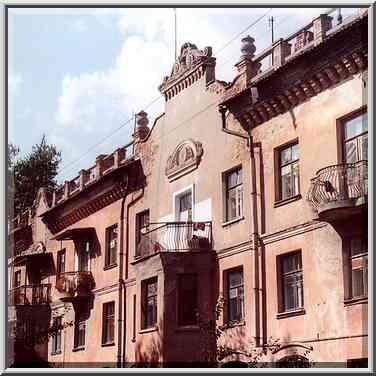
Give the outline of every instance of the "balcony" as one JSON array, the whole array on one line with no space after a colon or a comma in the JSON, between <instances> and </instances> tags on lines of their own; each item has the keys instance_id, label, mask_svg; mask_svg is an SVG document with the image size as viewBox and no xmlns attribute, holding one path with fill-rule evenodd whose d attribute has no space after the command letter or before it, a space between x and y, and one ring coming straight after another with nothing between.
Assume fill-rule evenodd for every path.
<instances>
[{"instance_id":1,"label":"balcony","mask_svg":"<svg viewBox=\"0 0 376 376\"><path fill-rule=\"evenodd\" d=\"M65 301L83 298L87 298L91 295L91 291L94 287L94 280L91 272L87 271L76 271L72 272L61 273L57 276L56 283L56 288L60 294L59 296L60 300Z\"/></svg>"},{"instance_id":2,"label":"balcony","mask_svg":"<svg viewBox=\"0 0 376 376\"><path fill-rule=\"evenodd\" d=\"M28 285L20 286L10 290L8 297L8 302L9 306L16 306L20 305L25 306L48 305L51 300L51 284L40 284L38 285Z\"/></svg>"},{"instance_id":3,"label":"balcony","mask_svg":"<svg viewBox=\"0 0 376 376\"><path fill-rule=\"evenodd\" d=\"M360 213L367 202L368 190L368 164L366 160L355 163L329 166L319 170L311 181L311 185L309 190L307 199L317 213L320 220L331 222L350 215Z\"/></svg>"},{"instance_id":4,"label":"balcony","mask_svg":"<svg viewBox=\"0 0 376 376\"><path fill-rule=\"evenodd\" d=\"M212 250L212 222L160 222L158 223L150 223L147 230L142 233L137 247L136 258L143 258L159 252L176 252L197 251Z\"/></svg>"}]
</instances>

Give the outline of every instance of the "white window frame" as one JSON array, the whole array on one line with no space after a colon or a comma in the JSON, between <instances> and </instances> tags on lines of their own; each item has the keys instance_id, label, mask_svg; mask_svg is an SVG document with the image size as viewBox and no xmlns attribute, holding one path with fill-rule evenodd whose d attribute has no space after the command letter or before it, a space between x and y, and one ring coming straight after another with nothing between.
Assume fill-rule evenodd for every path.
<instances>
[{"instance_id":1,"label":"white window frame","mask_svg":"<svg viewBox=\"0 0 376 376\"><path fill-rule=\"evenodd\" d=\"M185 187L173 193L173 206L174 220L178 222L179 210L179 198L189 192L191 193L192 201L192 221L196 220L195 219L195 190L194 183L190 185Z\"/></svg>"}]
</instances>

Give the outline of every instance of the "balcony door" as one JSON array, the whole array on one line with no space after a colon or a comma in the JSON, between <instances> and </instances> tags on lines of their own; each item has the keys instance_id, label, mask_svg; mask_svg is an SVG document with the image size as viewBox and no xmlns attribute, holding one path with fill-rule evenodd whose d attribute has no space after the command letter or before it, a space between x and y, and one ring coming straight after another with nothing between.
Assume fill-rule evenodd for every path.
<instances>
[{"instance_id":1,"label":"balcony door","mask_svg":"<svg viewBox=\"0 0 376 376\"><path fill-rule=\"evenodd\" d=\"M192 225L191 223L193 219L192 210L192 189L189 189L175 196L176 218L176 227L174 232L175 236L174 247L177 250L185 250L189 249L189 244L192 237Z\"/></svg>"},{"instance_id":2,"label":"balcony door","mask_svg":"<svg viewBox=\"0 0 376 376\"><path fill-rule=\"evenodd\" d=\"M343 147L344 163L356 163L363 160L368 160L368 130L367 113L365 112L352 118L348 120L344 121L343 140Z\"/></svg>"},{"instance_id":3,"label":"balcony door","mask_svg":"<svg viewBox=\"0 0 376 376\"><path fill-rule=\"evenodd\" d=\"M190 190L177 197L179 198L178 199L178 204L177 221L180 222L191 222L192 220L192 194L191 190Z\"/></svg>"},{"instance_id":4,"label":"balcony door","mask_svg":"<svg viewBox=\"0 0 376 376\"><path fill-rule=\"evenodd\" d=\"M359 195L367 194L368 190L367 162L368 158L368 131L367 112L359 113L359 112L352 117L346 119L343 123L343 162L347 164L345 175L340 177L343 181L341 181L346 197L359 197Z\"/></svg>"},{"instance_id":5,"label":"balcony door","mask_svg":"<svg viewBox=\"0 0 376 376\"><path fill-rule=\"evenodd\" d=\"M79 248L77 254L78 267L78 271L89 271L89 262L90 246L90 242L85 240Z\"/></svg>"}]
</instances>

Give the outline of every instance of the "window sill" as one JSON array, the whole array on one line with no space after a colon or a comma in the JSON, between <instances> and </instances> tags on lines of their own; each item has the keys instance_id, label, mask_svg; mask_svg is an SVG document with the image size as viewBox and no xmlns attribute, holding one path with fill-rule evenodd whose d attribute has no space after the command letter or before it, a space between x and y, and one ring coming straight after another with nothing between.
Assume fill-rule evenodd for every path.
<instances>
[{"instance_id":1,"label":"window sill","mask_svg":"<svg viewBox=\"0 0 376 376\"><path fill-rule=\"evenodd\" d=\"M79 347L74 347L72 350L72 352L84 351L85 350L85 346L81 346Z\"/></svg>"},{"instance_id":2,"label":"window sill","mask_svg":"<svg viewBox=\"0 0 376 376\"><path fill-rule=\"evenodd\" d=\"M240 326L245 326L246 324L245 320L241 320L237 321L233 321L225 323L222 327L223 329L227 329Z\"/></svg>"},{"instance_id":3,"label":"window sill","mask_svg":"<svg viewBox=\"0 0 376 376\"><path fill-rule=\"evenodd\" d=\"M156 326L153 327L147 328L146 328L139 331L139 334L143 334L152 332L157 331L160 329Z\"/></svg>"},{"instance_id":4,"label":"window sill","mask_svg":"<svg viewBox=\"0 0 376 376\"><path fill-rule=\"evenodd\" d=\"M222 227L224 227L235 223L240 221L244 219L244 216L242 216L228 221L222 222Z\"/></svg>"},{"instance_id":5,"label":"window sill","mask_svg":"<svg viewBox=\"0 0 376 376\"><path fill-rule=\"evenodd\" d=\"M104 269L105 271L116 267L118 266L116 262L115 264L107 265L103 267L103 271Z\"/></svg>"},{"instance_id":6,"label":"window sill","mask_svg":"<svg viewBox=\"0 0 376 376\"><path fill-rule=\"evenodd\" d=\"M301 194L298 194L298 195L281 200L275 201L274 206L274 208L282 206L287 204L298 200L302 198Z\"/></svg>"},{"instance_id":7,"label":"window sill","mask_svg":"<svg viewBox=\"0 0 376 376\"><path fill-rule=\"evenodd\" d=\"M62 351L60 350L61 351L51 352L51 356L60 355L62 354Z\"/></svg>"},{"instance_id":8,"label":"window sill","mask_svg":"<svg viewBox=\"0 0 376 376\"><path fill-rule=\"evenodd\" d=\"M276 316L277 319L282 319L284 318L296 316L303 315L305 314L305 310L306 309L302 308L300 309L299 309L288 311L277 313Z\"/></svg>"},{"instance_id":9,"label":"window sill","mask_svg":"<svg viewBox=\"0 0 376 376\"><path fill-rule=\"evenodd\" d=\"M183 326L179 326L174 330L178 332L183 332L196 331L200 330L200 327L197 325L187 325Z\"/></svg>"},{"instance_id":10,"label":"window sill","mask_svg":"<svg viewBox=\"0 0 376 376\"><path fill-rule=\"evenodd\" d=\"M344 301L344 305L346 306L350 306L359 304L363 304L368 303L368 296L361 296L363 297L358 297L347 299Z\"/></svg>"},{"instance_id":11,"label":"window sill","mask_svg":"<svg viewBox=\"0 0 376 376\"><path fill-rule=\"evenodd\" d=\"M102 343L101 346L104 347L115 346L115 342L113 340L112 342Z\"/></svg>"}]
</instances>

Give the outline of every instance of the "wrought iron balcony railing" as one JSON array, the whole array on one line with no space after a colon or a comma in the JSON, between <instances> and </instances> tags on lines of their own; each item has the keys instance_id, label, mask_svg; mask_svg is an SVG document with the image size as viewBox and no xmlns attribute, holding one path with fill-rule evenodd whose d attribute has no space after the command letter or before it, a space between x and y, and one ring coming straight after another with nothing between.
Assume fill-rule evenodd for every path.
<instances>
[{"instance_id":1,"label":"wrought iron balcony railing","mask_svg":"<svg viewBox=\"0 0 376 376\"><path fill-rule=\"evenodd\" d=\"M158 223L150 223L146 231L141 234L141 237L137 247L136 257L143 257L160 252L171 252L192 251L207 250L212 248L212 222L160 222Z\"/></svg>"},{"instance_id":2,"label":"wrought iron balcony railing","mask_svg":"<svg viewBox=\"0 0 376 376\"><path fill-rule=\"evenodd\" d=\"M8 303L10 306L23 305L48 305L51 300L51 284L40 284L38 285L28 285L20 286L10 290L8 297Z\"/></svg>"},{"instance_id":3,"label":"wrought iron balcony railing","mask_svg":"<svg viewBox=\"0 0 376 376\"><path fill-rule=\"evenodd\" d=\"M87 271L75 271L73 272L67 272L58 274L56 280L56 289L62 294L62 298L66 298L85 297L89 295L93 287L94 289L94 280L91 272Z\"/></svg>"},{"instance_id":4,"label":"wrought iron balcony railing","mask_svg":"<svg viewBox=\"0 0 376 376\"><path fill-rule=\"evenodd\" d=\"M319 170L311 181L311 185L307 197L314 209L319 212L324 209L328 204L337 203L364 198L366 198L368 194L368 172L367 161L363 160L356 163L335 165L329 166Z\"/></svg>"}]
</instances>

